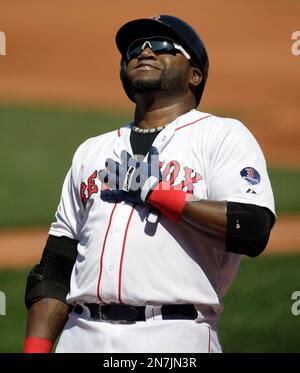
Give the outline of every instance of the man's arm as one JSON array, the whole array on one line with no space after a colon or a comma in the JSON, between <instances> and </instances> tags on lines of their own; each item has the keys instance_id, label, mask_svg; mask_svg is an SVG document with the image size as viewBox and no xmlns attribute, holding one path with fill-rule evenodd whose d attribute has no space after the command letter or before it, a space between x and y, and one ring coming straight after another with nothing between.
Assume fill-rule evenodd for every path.
<instances>
[{"instance_id":1,"label":"man's arm","mask_svg":"<svg viewBox=\"0 0 300 373\"><path fill-rule=\"evenodd\" d=\"M186 202L181 217L181 222L190 225L194 227L198 230L208 234L212 234L217 237L224 238L226 233L227 223L227 202L224 201L222 202L203 200L198 201Z\"/></svg>"},{"instance_id":2,"label":"man's arm","mask_svg":"<svg viewBox=\"0 0 300 373\"><path fill-rule=\"evenodd\" d=\"M29 311L28 315L27 324L26 337L24 345L24 352L50 352L52 346L65 324L67 320L68 311L69 307L66 301L66 296L70 289L70 280L71 274L77 255L77 247L78 241L65 237L59 237L49 236L42 257L41 262L32 269L28 276L25 297L26 306Z\"/></svg>"},{"instance_id":3,"label":"man's arm","mask_svg":"<svg viewBox=\"0 0 300 373\"><path fill-rule=\"evenodd\" d=\"M49 298L44 298L33 304L29 310L28 314L25 344L24 348L24 352L39 352L41 342L46 347L46 351L42 349L40 352L49 352L56 340L63 328L68 318L68 305L58 300ZM48 340L51 343L47 343Z\"/></svg>"},{"instance_id":4,"label":"man's arm","mask_svg":"<svg viewBox=\"0 0 300 373\"><path fill-rule=\"evenodd\" d=\"M270 233L275 221L275 217L269 209L256 205L222 201L214 201L204 200L194 201L187 199L187 194L181 190L177 190L171 187L167 188L161 188L157 187L150 195L148 202L160 210L166 216L172 220L179 223L193 233L198 233L208 243L223 247L229 252L238 253L254 257L260 254L266 248Z\"/></svg>"},{"instance_id":5,"label":"man's arm","mask_svg":"<svg viewBox=\"0 0 300 373\"><path fill-rule=\"evenodd\" d=\"M275 221L275 217L271 211L263 207L251 204L246 204L231 202L221 202L203 200L195 202L187 202L184 207L180 222L188 229L192 228L200 234L204 235L209 242L218 246L218 244L225 245L225 251L242 254L252 257L259 255L265 248L268 242L270 233Z\"/></svg>"}]
</instances>

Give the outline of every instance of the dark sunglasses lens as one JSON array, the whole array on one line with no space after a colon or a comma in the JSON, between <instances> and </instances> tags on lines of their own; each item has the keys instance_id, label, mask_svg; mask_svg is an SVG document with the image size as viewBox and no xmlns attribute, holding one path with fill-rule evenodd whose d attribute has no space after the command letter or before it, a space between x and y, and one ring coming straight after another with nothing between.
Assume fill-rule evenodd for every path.
<instances>
[{"instance_id":1,"label":"dark sunglasses lens","mask_svg":"<svg viewBox=\"0 0 300 373\"><path fill-rule=\"evenodd\" d=\"M169 52L174 50L175 48L172 42L170 42L166 40L149 40L146 45L149 46L148 43L152 46L151 47L152 51L156 53L159 52ZM141 52L144 45L147 40L137 40L137 41L130 45L127 52L127 59L129 60L138 56Z\"/></svg>"},{"instance_id":2,"label":"dark sunglasses lens","mask_svg":"<svg viewBox=\"0 0 300 373\"><path fill-rule=\"evenodd\" d=\"M140 54L142 46L142 44L139 44L135 46L131 46L129 50L128 48L127 54L127 58L128 60L136 57Z\"/></svg>"},{"instance_id":3,"label":"dark sunglasses lens","mask_svg":"<svg viewBox=\"0 0 300 373\"><path fill-rule=\"evenodd\" d=\"M155 40L151 42L153 52L167 52L172 50L175 49L173 43L170 42L166 40L160 41L155 41Z\"/></svg>"}]
</instances>

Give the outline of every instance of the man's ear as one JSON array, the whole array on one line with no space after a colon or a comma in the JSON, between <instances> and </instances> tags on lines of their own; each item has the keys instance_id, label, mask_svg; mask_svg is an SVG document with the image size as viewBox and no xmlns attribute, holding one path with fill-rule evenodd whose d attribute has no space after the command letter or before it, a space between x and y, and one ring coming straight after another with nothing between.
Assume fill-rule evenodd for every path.
<instances>
[{"instance_id":1,"label":"man's ear","mask_svg":"<svg viewBox=\"0 0 300 373\"><path fill-rule=\"evenodd\" d=\"M191 67L191 75L190 84L195 87L199 86L203 78L203 75L200 69L196 67L192 66L194 67Z\"/></svg>"}]
</instances>

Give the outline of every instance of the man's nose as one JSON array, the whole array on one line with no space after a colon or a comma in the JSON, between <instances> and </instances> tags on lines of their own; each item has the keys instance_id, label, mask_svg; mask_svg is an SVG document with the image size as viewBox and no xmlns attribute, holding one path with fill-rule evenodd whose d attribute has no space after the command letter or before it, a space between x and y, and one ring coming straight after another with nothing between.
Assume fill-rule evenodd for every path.
<instances>
[{"instance_id":1,"label":"man's nose","mask_svg":"<svg viewBox=\"0 0 300 373\"><path fill-rule=\"evenodd\" d=\"M147 48L142 49L138 57L139 58L156 58L156 55L150 47L150 46L145 47Z\"/></svg>"}]
</instances>

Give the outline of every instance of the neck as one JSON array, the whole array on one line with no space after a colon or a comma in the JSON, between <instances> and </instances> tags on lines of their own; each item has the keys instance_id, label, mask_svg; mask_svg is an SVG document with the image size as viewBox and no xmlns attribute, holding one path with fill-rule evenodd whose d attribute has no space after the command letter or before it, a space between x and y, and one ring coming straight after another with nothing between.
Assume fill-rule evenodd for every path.
<instances>
[{"instance_id":1,"label":"neck","mask_svg":"<svg viewBox=\"0 0 300 373\"><path fill-rule=\"evenodd\" d=\"M136 126L146 129L159 127L171 122L179 116L184 114L194 108L195 108L195 104L193 100L186 100L183 98L176 100L171 101L165 95L158 100L150 95L143 95L142 97L138 97L141 95L136 95L136 106L134 120Z\"/></svg>"}]
</instances>

